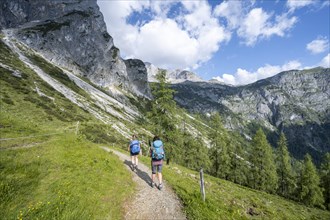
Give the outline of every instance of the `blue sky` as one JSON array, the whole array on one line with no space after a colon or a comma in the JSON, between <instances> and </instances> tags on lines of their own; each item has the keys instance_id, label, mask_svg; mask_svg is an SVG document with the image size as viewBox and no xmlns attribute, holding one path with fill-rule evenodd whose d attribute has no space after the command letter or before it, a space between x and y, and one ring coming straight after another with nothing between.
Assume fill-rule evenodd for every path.
<instances>
[{"instance_id":1,"label":"blue sky","mask_svg":"<svg viewBox=\"0 0 330 220\"><path fill-rule=\"evenodd\" d=\"M204 0L162 1L98 0L98 4L106 22L108 31L114 39L114 43L120 49L122 58L137 58L165 69L186 69L196 73L204 80L217 79L228 84L238 85L250 83L263 78L269 77L286 70L311 68L317 66L330 67L329 37L330 7L330 0L254 0L208 1Z\"/></svg>"}]
</instances>

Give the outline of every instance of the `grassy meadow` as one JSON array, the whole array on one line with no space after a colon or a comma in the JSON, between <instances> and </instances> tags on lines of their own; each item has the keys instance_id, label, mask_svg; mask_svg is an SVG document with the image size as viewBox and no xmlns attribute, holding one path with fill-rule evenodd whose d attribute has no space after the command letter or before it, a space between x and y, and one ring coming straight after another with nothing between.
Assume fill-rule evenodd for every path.
<instances>
[{"instance_id":1,"label":"grassy meadow","mask_svg":"<svg viewBox=\"0 0 330 220\"><path fill-rule=\"evenodd\" d=\"M45 142L41 143L34 147L11 150L2 150L0 157L0 171L1 175L0 194L2 201L0 207L0 215L5 219L118 219L122 218L123 214L122 206L125 200L133 193L134 185L128 172L114 155L105 152L94 144L80 138L73 134L69 133L50 138Z\"/></svg>"},{"instance_id":2,"label":"grassy meadow","mask_svg":"<svg viewBox=\"0 0 330 220\"><path fill-rule=\"evenodd\" d=\"M163 178L174 190L178 195L182 202L188 219L230 219L234 220L241 219L281 219L293 220L304 219L313 220L330 219L330 212L315 208L307 207L294 201L287 200L279 196L255 190L224 180L204 174L206 199L204 203L200 191L200 177L199 173L176 164L164 165L163 172ZM144 157L140 159L145 164L149 166L150 162L150 158Z\"/></svg>"}]
</instances>

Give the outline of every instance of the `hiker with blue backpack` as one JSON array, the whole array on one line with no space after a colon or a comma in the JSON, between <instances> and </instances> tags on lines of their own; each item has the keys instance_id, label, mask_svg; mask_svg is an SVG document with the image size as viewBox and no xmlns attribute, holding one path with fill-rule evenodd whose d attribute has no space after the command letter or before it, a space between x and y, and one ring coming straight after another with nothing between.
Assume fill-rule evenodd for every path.
<instances>
[{"instance_id":1,"label":"hiker with blue backpack","mask_svg":"<svg viewBox=\"0 0 330 220\"><path fill-rule=\"evenodd\" d=\"M134 133L132 136L132 140L130 142L128 147L128 151L129 151L131 156L132 170L137 169L138 165L138 155L142 153L140 145L140 143L137 139L137 137Z\"/></svg>"},{"instance_id":2,"label":"hiker with blue backpack","mask_svg":"<svg viewBox=\"0 0 330 220\"><path fill-rule=\"evenodd\" d=\"M157 174L159 183L158 188L160 191L163 187L162 176L162 170L163 160L165 159L165 155L163 143L158 136L156 136L153 138L153 142L151 143L150 150L151 161L152 177L151 187L155 187L156 185L154 181L156 177L156 172Z\"/></svg>"}]
</instances>

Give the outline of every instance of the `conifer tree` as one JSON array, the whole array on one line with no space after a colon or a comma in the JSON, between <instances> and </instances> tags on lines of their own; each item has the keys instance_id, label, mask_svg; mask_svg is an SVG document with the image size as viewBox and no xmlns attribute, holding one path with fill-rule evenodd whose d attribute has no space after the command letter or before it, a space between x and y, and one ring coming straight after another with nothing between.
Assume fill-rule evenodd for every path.
<instances>
[{"instance_id":1,"label":"conifer tree","mask_svg":"<svg viewBox=\"0 0 330 220\"><path fill-rule=\"evenodd\" d=\"M320 187L320 179L317 173L316 168L313 163L310 155L306 154L304 158L304 164L303 169L301 174L301 178L299 196L300 201L304 203L309 206L315 206L324 207L323 205L324 201L322 193L322 189Z\"/></svg>"},{"instance_id":2,"label":"conifer tree","mask_svg":"<svg viewBox=\"0 0 330 220\"><path fill-rule=\"evenodd\" d=\"M186 134L185 140L184 155L183 159L184 163L185 166L191 169L198 170L202 168L207 171L209 169L210 161L208 157L208 148L203 144L202 140L198 137L193 137L190 135Z\"/></svg>"},{"instance_id":3,"label":"conifer tree","mask_svg":"<svg viewBox=\"0 0 330 220\"><path fill-rule=\"evenodd\" d=\"M165 141L164 139L165 143L166 141L164 149L166 153L166 160L168 164L170 162L170 160L177 161L175 162L181 161L182 152L183 140L182 134L180 133L178 129L172 129L174 130L166 131Z\"/></svg>"},{"instance_id":4,"label":"conifer tree","mask_svg":"<svg viewBox=\"0 0 330 220\"><path fill-rule=\"evenodd\" d=\"M292 196L294 191L295 184L293 172L291 164L291 158L288 151L287 147L286 138L283 132L282 132L279 139L278 144L278 148L277 163L278 185L278 193L283 196L288 198Z\"/></svg>"},{"instance_id":5,"label":"conifer tree","mask_svg":"<svg viewBox=\"0 0 330 220\"><path fill-rule=\"evenodd\" d=\"M246 185L247 181L246 172L247 174L248 163L243 155L244 155L244 152L240 143L234 143L236 144L231 143L233 150L231 153L230 158L231 158L231 162L229 178L231 181L241 185Z\"/></svg>"},{"instance_id":6,"label":"conifer tree","mask_svg":"<svg viewBox=\"0 0 330 220\"><path fill-rule=\"evenodd\" d=\"M162 137L166 143L165 142L166 158L169 159L175 155L173 151L178 148L174 146L176 137L179 133L176 125L177 124L177 120L175 116L176 106L173 96L174 92L166 81L166 71L162 70L155 76L159 83L151 84L152 94L154 99L151 105L151 110L148 115L149 118L153 124L153 133L158 135Z\"/></svg>"},{"instance_id":7,"label":"conifer tree","mask_svg":"<svg viewBox=\"0 0 330 220\"><path fill-rule=\"evenodd\" d=\"M209 136L210 136L211 141L210 156L211 164L212 162L211 172L213 175L221 178L228 179L230 170L230 159L228 151L228 145L229 141L228 134L224 127L223 126L220 115L216 112L215 114L211 116L211 125L212 129Z\"/></svg>"},{"instance_id":8,"label":"conifer tree","mask_svg":"<svg viewBox=\"0 0 330 220\"><path fill-rule=\"evenodd\" d=\"M321 184L324 189L323 193L325 202L325 206L329 211L330 209L330 153L326 153L326 154L321 165Z\"/></svg>"},{"instance_id":9,"label":"conifer tree","mask_svg":"<svg viewBox=\"0 0 330 220\"><path fill-rule=\"evenodd\" d=\"M173 95L175 91L171 89L166 81L166 71L162 70L155 76L159 83L151 84L152 94L154 99L152 103L151 109L151 113L149 115L154 124L154 133L164 136L166 132L175 129L176 120L174 117L176 108L176 104L174 100Z\"/></svg>"},{"instance_id":10,"label":"conifer tree","mask_svg":"<svg viewBox=\"0 0 330 220\"><path fill-rule=\"evenodd\" d=\"M251 180L251 187L259 190L263 190L271 193L276 192L278 179L272 149L266 138L266 137L262 129L258 129L258 130L253 138L252 143L252 152L250 153L251 173L250 182Z\"/></svg>"}]
</instances>

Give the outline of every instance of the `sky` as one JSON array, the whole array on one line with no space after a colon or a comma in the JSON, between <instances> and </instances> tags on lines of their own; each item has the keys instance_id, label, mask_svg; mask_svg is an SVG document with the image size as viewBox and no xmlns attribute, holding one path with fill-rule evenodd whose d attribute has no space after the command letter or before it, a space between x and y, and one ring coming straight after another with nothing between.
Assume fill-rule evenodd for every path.
<instances>
[{"instance_id":1,"label":"sky","mask_svg":"<svg viewBox=\"0 0 330 220\"><path fill-rule=\"evenodd\" d=\"M227 84L240 85L251 83L274 75L283 71L294 69L307 69L319 66L330 68L329 34L330 30L330 0L233 0L227 1L205 0L187 0L181 1L159 0L155 1L143 0L96 0L105 19L109 34L113 37L115 46L120 49L121 56L125 59L134 58L151 63L158 67L168 69L182 69L192 71L204 80L216 79Z\"/></svg>"}]
</instances>

